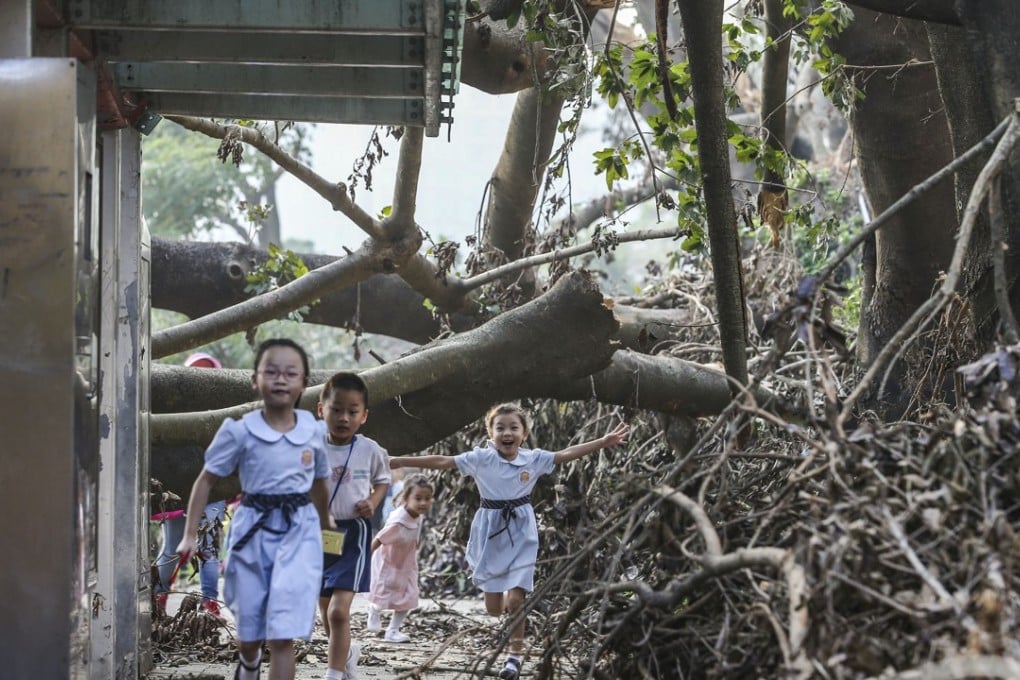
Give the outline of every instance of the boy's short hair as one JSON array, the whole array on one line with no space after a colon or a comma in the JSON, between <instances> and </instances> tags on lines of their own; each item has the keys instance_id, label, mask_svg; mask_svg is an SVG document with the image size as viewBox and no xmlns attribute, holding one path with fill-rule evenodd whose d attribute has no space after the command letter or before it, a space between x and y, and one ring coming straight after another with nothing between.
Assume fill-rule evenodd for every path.
<instances>
[{"instance_id":1,"label":"boy's short hair","mask_svg":"<svg viewBox=\"0 0 1020 680\"><path fill-rule=\"evenodd\" d=\"M368 405L369 399L368 387L362 378L354 372L338 372L330 377L323 385L320 395L320 402L324 402L331 398L335 392L343 390L346 391L356 391L362 394L366 406Z\"/></svg>"}]
</instances>

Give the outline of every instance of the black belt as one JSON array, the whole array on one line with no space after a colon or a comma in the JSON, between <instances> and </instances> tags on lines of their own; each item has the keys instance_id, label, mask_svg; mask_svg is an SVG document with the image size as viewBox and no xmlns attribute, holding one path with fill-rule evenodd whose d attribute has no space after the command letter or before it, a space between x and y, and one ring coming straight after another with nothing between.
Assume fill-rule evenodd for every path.
<instances>
[{"instance_id":1,"label":"black belt","mask_svg":"<svg viewBox=\"0 0 1020 680\"><path fill-rule=\"evenodd\" d=\"M258 530L262 529L274 534L285 534L292 526L292 515L299 508L312 502L309 493L276 494L263 494L245 493L240 501L242 505L253 508L261 513L253 526L232 546L231 550L239 550L244 547ZM265 526L273 510L278 508L282 510L287 525L279 531Z\"/></svg>"},{"instance_id":2,"label":"black belt","mask_svg":"<svg viewBox=\"0 0 1020 680\"><path fill-rule=\"evenodd\" d=\"M491 539L504 532L507 532L512 546L514 545L512 535L510 531L510 522L516 515L514 508L516 508L530 503L530 494L516 499L506 500L494 500L481 498L481 507L487 509L496 509L501 511L500 514L504 524L503 528L487 537Z\"/></svg>"}]
</instances>

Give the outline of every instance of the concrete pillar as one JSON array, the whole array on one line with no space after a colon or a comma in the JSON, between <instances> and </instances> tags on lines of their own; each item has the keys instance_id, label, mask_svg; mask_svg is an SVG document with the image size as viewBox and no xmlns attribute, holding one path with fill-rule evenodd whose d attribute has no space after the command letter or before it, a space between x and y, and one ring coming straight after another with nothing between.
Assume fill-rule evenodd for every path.
<instances>
[{"instance_id":1,"label":"concrete pillar","mask_svg":"<svg viewBox=\"0 0 1020 680\"><path fill-rule=\"evenodd\" d=\"M97 337L98 291L95 160L95 82L92 72L68 58L0 59L0 117L8 132L0 138L0 393L4 395L0 429L3 434L3 458L0 469L0 544L5 547L0 579L0 675L12 678L84 678L88 674L91 588L96 575L95 547L98 476L97 442L98 342Z\"/></svg>"},{"instance_id":2,"label":"concrete pillar","mask_svg":"<svg viewBox=\"0 0 1020 680\"><path fill-rule=\"evenodd\" d=\"M98 566L93 615L91 677L97 680L112 678L135 678L151 668L150 637L151 622L148 535L148 343L149 333L148 236L143 234L140 212L140 153L138 132L131 129L104 132L101 136L101 329L100 436L99 445L100 467L98 517Z\"/></svg>"}]
</instances>

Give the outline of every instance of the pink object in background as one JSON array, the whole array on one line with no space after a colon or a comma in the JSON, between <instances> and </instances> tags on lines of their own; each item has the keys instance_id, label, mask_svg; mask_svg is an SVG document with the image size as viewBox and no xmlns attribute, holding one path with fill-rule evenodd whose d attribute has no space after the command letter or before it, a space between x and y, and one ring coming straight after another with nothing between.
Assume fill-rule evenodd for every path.
<instances>
[{"instance_id":1,"label":"pink object in background","mask_svg":"<svg viewBox=\"0 0 1020 680\"><path fill-rule=\"evenodd\" d=\"M198 352L190 355L184 362L184 366L189 367L222 368L221 362L214 357L206 353Z\"/></svg>"}]
</instances>

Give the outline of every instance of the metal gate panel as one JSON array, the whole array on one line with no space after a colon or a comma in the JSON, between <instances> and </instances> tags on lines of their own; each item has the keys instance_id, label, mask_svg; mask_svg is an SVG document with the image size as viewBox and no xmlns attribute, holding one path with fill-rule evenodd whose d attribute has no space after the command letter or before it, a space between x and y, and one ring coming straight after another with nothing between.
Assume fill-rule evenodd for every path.
<instances>
[{"instance_id":1,"label":"metal gate panel","mask_svg":"<svg viewBox=\"0 0 1020 680\"><path fill-rule=\"evenodd\" d=\"M310 65L323 64L357 66L421 66L424 52L424 38L414 35L378 35L364 34L348 38L327 34L302 34L298 40L291 34L260 33L245 31L197 31L188 33L122 30L120 31L96 31L97 50L113 62L201 62L304 64Z\"/></svg>"},{"instance_id":2,"label":"metal gate panel","mask_svg":"<svg viewBox=\"0 0 1020 680\"><path fill-rule=\"evenodd\" d=\"M129 63L117 63L112 70L122 91L249 94L261 96L269 92L278 95L384 98L424 98L423 72L421 68L281 65L252 64L240 65L220 63Z\"/></svg>"},{"instance_id":3,"label":"metal gate panel","mask_svg":"<svg viewBox=\"0 0 1020 680\"><path fill-rule=\"evenodd\" d=\"M68 7L73 23L83 28L142 28L150 30L221 29L241 28L271 31L344 33L354 31L372 31L392 34L399 31L420 32L423 0L322 0L308 1L252 0L176 0L172 2L143 0L69 0Z\"/></svg>"},{"instance_id":4,"label":"metal gate panel","mask_svg":"<svg viewBox=\"0 0 1020 680\"><path fill-rule=\"evenodd\" d=\"M0 391L7 396L0 412L0 430L3 434L3 463L0 467L0 545L6 546L4 568L0 570L0 649L4 678L82 678L89 665L90 585L95 576L95 523L98 462L96 455L96 306L97 288L94 177L95 89L93 73L67 58L0 59L0 119L13 129L0 142L0 269L3 273L3 293L0 297L0 336L3 340L3 360L0 364Z\"/></svg>"},{"instance_id":5,"label":"metal gate panel","mask_svg":"<svg viewBox=\"0 0 1020 680\"><path fill-rule=\"evenodd\" d=\"M261 118L272 120L291 120L296 110L301 113L300 120L311 122L334 122L338 119L355 124L422 125L424 120L422 100L382 99L364 99L321 96L304 98L297 107L293 97L189 93L175 93L148 93L146 100L152 110L167 114L194 115L195 111L201 110L205 116L235 118L246 118L254 111L259 111Z\"/></svg>"},{"instance_id":6,"label":"metal gate panel","mask_svg":"<svg viewBox=\"0 0 1020 680\"><path fill-rule=\"evenodd\" d=\"M427 136L438 136L440 125L452 123L453 97L458 88L465 16L465 0L214 0L70 0L65 7L65 22L81 43L94 46L96 63L101 72L102 99L117 108L102 119L106 126L132 125L146 133L162 114L339 123L423 126ZM412 104L400 110L379 99L410 99ZM354 104L337 102L342 98L358 101ZM280 96L288 97L286 106L281 106Z\"/></svg>"}]
</instances>

